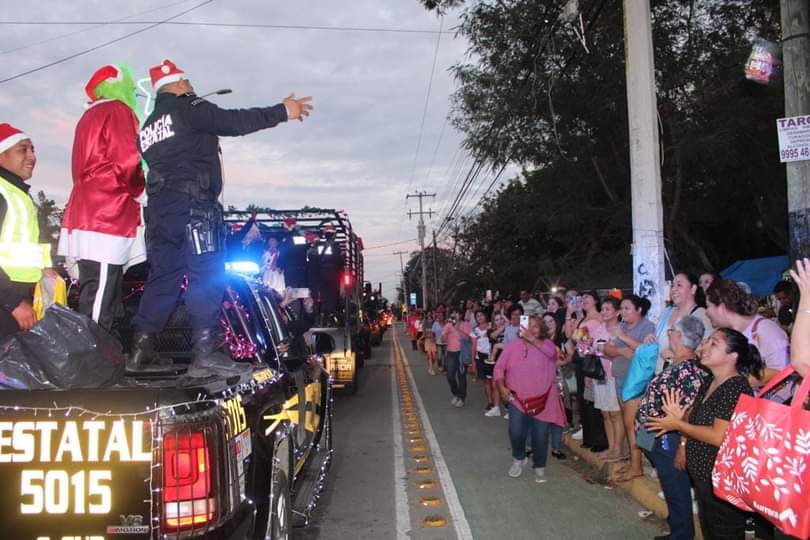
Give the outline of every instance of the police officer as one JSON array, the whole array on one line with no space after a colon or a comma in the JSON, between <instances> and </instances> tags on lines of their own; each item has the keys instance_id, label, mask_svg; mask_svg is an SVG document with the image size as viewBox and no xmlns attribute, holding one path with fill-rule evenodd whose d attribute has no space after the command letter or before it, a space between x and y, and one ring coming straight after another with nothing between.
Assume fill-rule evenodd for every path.
<instances>
[{"instance_id":1,"label":"police officer","mask_svg":"<svg viewBox=\"0 0 810 540\"><path fill-rule=\"evenodd\" d=\"M31 329L37 320L32 305L32 293L34 286L42 276L43 270L50 265L50 244L39 244L39 231L36 208L29 194L29 185L25 182L31 178L36 162L34 147L29 137L9 124L4 123L0 125L0 339L19 331Z\"/></svg>"},{"instance_id":2,"label":"police officer","mask_svg":"<svg viewBox=\"0 0 810 540\"><path fill-rule=\"evenodd\" d=\"M169 60L150 69L150 77L157 96L154 110L145 122L139 134L139 149L149 167L147 182L148 205L146 211L147 256L151 267L137 314L133 319L135 329L131 359L135 370L167 364L155 353L155 335L162 330L177 304L184 275L189 276L185 299L192 326L192 361L186 374L192 377L241 374L251 368L234 362L218 350L220 344L219 319L225 286L223 222L222 209L217 200L222 188L221 164L218 153L218 136L239 136L275 126L281 122L307 117L312 108L309 97L296 99L291 95L280 104L271 107L233 110L225 110L197 96L182 70Z\"/></svg>"}]
</instances>

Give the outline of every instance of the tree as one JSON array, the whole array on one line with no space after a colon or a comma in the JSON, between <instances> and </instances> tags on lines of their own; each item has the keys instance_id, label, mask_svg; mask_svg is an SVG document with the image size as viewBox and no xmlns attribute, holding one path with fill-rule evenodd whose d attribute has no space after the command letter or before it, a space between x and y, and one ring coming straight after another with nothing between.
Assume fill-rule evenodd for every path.
<instances>
[{"instance_id":1,"label":"tree","mask_svg":"<svg viewBox=\"0 0 810 540\"><path fill-rule=\"evenodd\" d=\"M56 252L63 214L63 209L57 206L54 200L48 198L42 190L38 191L35 205L37 209L37 216L40 233L40 242L51 244L52 257L56 257Z\"/></svg>"},{"instance_id":2,"label":"tree","mask_svg":"<svg viewBox=\"0 0 810 540\"><path fill-rule=\"evenodd\" d=\"M453 97L452 122L464 134L466 147L478 160L493 164L518 163L525 171L481 204L481 212L462 223L458 238L460 252L477 264L466 263L477 287L508 290L560 279L586 286L630 284L631 215L622 8L621 0L579 1L587 49L575 33L575 25L561 17L565 3L558 0L500 0L469 2L421 0L427 8L439 11L463 5L458 32L470 41L467 59L452 68L459 87ZM679 269L716 270L737 259L784 253L787 247L785 184L777 157L774 121L782 112L782 89L758 86L744 80L742 69L754 36L776 39L780 32L777 0L730 0L726 1L658 0L652 6L663 165L662 174L666 242L670 257Z\"/></svg>"}]
</instances>

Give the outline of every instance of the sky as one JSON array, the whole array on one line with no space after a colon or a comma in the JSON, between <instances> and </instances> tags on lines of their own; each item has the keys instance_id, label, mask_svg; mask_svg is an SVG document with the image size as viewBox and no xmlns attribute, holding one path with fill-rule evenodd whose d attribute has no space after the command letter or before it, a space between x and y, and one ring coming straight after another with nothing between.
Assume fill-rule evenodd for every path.
<instances>
[{"instance_id":1,"label":"sky","mask_svg":"<svg viewBox=\"0 0 810 540\"><path fill-rule=\"evenodd\" d=\"M199 94L230 87L234 93L210 98L224 108L274 105L291 92L299 96L312 95L315 109L310 118L238 138L223 138L226 205L244 207L251 203L276 208L327 207L345 210L365 243L366 279L383 285L384 295L393 300L400 277L400 259L392 251L417 249L415 220L410 222L405 212L418 209L416 200L406 201L405 195L420 190L438 193L435 200L425 200L425 210L446 208L455 193L453 186L463 168L462 136L446 121L455 84L449 67L465 59L466 42L451 31L458 25L458 13L447 13L442 21L415 0L353 0L349 2L310 0L259 2L247 0L215 0L179 17L174 21L356 28L376 28L429 31L420 33L284 28L213 27L164 24L32 74L0 83L0 122L10 122L32 136L39 159L31 185L63 205L71 189L70 156L75 126L85 107L84 87L92 72L106 63L127 63L137 79L148 76L148 68L168 57L184 70ZM0 81L144 28L149 24L46 25L2 24L3 39L0 48ZM198 5L204 0L145 0L137 2L49 1L7 3L2 21L59 22L160 21ZM440 35L431 92L426 100L439 27L451 32ZM441 213L426 222L428 234L439 225Z\"/></svg>"}]
</instances>

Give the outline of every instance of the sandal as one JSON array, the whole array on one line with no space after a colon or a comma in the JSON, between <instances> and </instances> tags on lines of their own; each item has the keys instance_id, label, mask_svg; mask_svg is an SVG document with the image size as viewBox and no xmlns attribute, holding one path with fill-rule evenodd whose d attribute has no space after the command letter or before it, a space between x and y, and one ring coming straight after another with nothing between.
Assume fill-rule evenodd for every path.
<instances>
[{"instance_id":1,"label":"sandal","mask_svg":"<svg viewBox=\"0 0 810 540\"><path fill-rule=\"evenodd\" d=\"M616 474L620 474L618 475L624 474L629 471L630 467L630 463L623 465L616 470Z\"/></svg>"}]
</instances>

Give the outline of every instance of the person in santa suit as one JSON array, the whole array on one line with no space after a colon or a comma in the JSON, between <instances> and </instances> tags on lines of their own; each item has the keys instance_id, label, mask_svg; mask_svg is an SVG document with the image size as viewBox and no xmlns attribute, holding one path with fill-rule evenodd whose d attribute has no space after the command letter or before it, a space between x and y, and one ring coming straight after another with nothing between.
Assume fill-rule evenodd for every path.
<instances>
[{"instance_id":1,"label":"person in santa suit","mask_svg":"<svg viewBox=\"0 0 810 540\"><path fill-rule=\"evenodd\" d=\"M28 192L30 187L27 182L32 176L36 161L34 147L29 137L18 129L3 122L0 126L0 339L22 330L30 330L37 320L32 304L32 294L35 284L41 279L44 269L50 266L50 245L39 243L40 234L35 206Z\"/></svg>"},{"instance_id":2,"label":"person in santa suit","mask_svg":"<svg viewBox=\"0 0 810 540\"><path fill-rule=\"evenodd\" d=\"M73 186L64 214L58 249L59 254L78 261L80 289L78 310L109 331L116 320L123 315L122 292L123 270L130 258L140 220L140 197L143 193L145 181L137 146L138 120L135 111L135 84L127 66L105 65L93 73L85 88L89 101L88 107L76 126L72 155Z\"/></svg>"}]
</instances>

